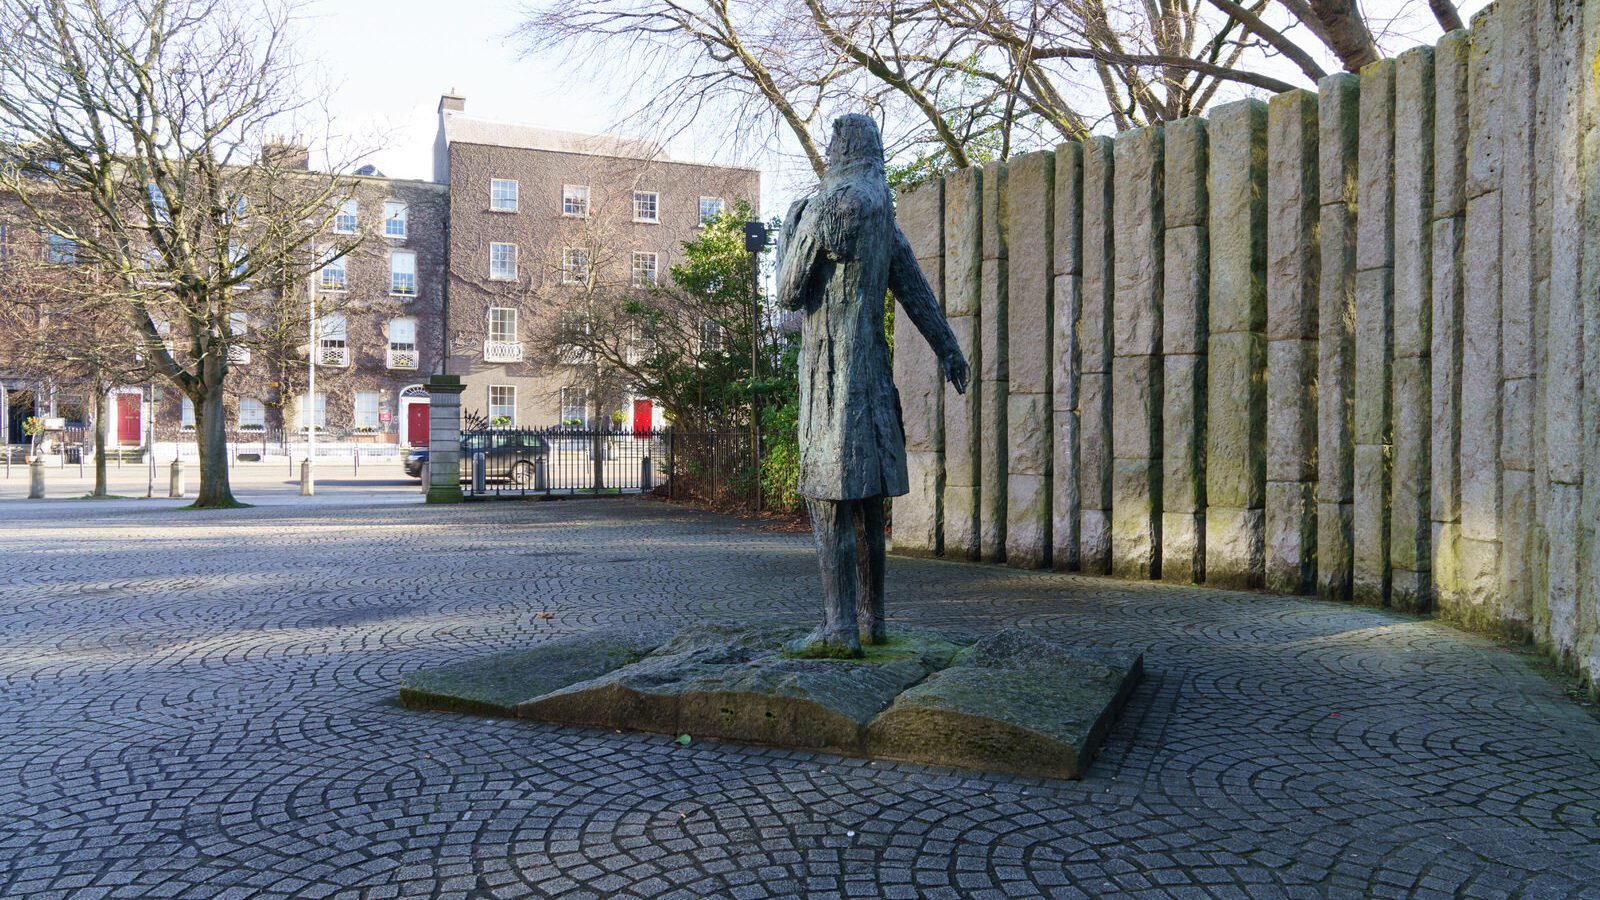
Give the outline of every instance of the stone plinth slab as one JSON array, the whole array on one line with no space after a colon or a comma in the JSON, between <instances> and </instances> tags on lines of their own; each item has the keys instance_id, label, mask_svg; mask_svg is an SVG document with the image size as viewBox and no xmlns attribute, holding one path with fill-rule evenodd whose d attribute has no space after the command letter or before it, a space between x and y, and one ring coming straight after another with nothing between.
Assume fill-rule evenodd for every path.
<instances>
[{"instance_id":1,"label":"stone plinth slab","mask_svg":"<svg viewBox=\"0 0 1600 900\"><path fill-rule=\"evenodd\" d=\"M504 653L446 666L418 671L406 677L399 692L401 704L413 707L443 709L511 716L515 715L517 703L591 679L640 660L663 643L668 634L609 630L555 639L528 650Z\"/></svg>"},{"instance_id":2,"label":"stone plinth slab","mask_svg":"<svg viewBox=\"0 0 1600 900\"><path fill-rule=\"evenodd\" d=\"M869 727L867 737L869 755L933 764L997 770L1044 777L1081 778L1123 704L1142 676L1142 656L1077 650L1019 629L989 637L962 654L956 663L903 693Z\"/></svg>"},{"instance_id":3,"label":"stone plinth slab","mask_svg":"<svg viewBox=\"0 0 1600 900\"><path fill-rule=\"evenodd\" d=\"M698 624L666 640L642 631L602 631L412 675L401 690L407 705L516 716L546 722L731 740L1050 777L1080 778L1142 673L1142 656L1136 652L1076 647L1016 628L979 640L925 632L900 633L856 659L799 659L782 652L784 642L804 634L804 628L779 623L723 623Z\"/></svg>"}]
</instances>

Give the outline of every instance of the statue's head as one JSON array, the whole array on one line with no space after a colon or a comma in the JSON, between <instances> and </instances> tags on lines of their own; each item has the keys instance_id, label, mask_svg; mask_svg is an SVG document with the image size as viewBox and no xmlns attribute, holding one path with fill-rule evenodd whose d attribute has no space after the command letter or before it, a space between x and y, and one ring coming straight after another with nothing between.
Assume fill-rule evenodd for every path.
<instances>
[{"instance_id":1,"label":"statue's head","mask_svg":"<svg viewBox=\"0 0 1600 900\"><path fill-rule=\"evenodd\" d=\"M833 132L828 148L829 170L855 166L865 163L881 169L884 163L882 142L877 125L869 116L861 114L846 114L835 119L832 128Z\"/></svg>"}]
</instances>

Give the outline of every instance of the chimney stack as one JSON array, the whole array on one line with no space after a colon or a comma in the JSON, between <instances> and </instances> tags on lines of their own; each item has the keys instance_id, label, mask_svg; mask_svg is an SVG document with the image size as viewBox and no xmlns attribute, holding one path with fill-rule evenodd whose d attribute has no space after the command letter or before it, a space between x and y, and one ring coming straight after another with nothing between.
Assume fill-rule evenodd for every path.
<instances>
[{"instance_id":1,"label":"chimney stack","mask_svg":"<svg viewBox=\"0 0 1600 900\"><path fill-rule=\"evenodd\" d=\"M263 162L282 168L304 170L309 170L309 150L303 143L290 139L273 138L264 143L261 152Z\"/></svg>"},{"instance_id":2,"label":"chimney stack","mask_svg":"<svg viewBox=\"0 0 1600 900\"><path fill-rule=\"evenodd\" d=\"M454 89L448 93L442 94L439 102L438 111L441 114L447 111L463 112L465 107L465 97L454 93Z\"/></svg>"}]
</instances>

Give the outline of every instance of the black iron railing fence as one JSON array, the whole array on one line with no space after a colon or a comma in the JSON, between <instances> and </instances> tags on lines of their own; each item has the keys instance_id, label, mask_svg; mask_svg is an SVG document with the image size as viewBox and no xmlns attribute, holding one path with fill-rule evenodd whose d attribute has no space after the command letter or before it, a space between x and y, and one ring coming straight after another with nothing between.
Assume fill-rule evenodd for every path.
<instances>
[{"instance_id":1,"label":"black iron railing fence","mask_svg":"<svg viewBox=\"0 0 1600 900\"><path fill-rule=\"evenodd\" d=\"M462 434L461 469L465 494L471 497L512 497L536 495L591 495L659 491L673 498L715 503L756 502L758 462L751 454L751 435L746 432L687 433L674 430L650 431L586 430L560 427L544 429L490 428Z\"/></svg>"}]
</instances>

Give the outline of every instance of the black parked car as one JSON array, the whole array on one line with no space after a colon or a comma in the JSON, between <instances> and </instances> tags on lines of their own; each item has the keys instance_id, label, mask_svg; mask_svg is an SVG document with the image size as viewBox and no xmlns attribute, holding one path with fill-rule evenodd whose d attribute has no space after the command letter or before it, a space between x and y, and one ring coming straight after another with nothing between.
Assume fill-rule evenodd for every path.
<instances>
[{"instance_id":1,"label":"black parked car","mask_svg":"<svg viewBox=\"0 0 1600 900\"><path fill-rule=\"evenodd\" d=\"M543 436L526 432L508 431L465 432L461 439L461 481L470 481L472 460L479 453L484 454L485 480L501 480L524 486L533 485L536 461L549 456L550 444ZM410 450L404 460L404 471L411 477L420 478L422 466L428 461L429 451L424 448Z\"/></svg>"}]
</instances>

